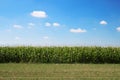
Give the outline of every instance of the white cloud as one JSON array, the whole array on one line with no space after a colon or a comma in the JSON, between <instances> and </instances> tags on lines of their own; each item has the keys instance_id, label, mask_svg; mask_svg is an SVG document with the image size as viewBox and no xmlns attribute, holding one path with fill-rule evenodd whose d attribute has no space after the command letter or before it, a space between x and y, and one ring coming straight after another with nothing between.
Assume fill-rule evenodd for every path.
<instances>
[{"instance_id":1,"label":"white cloud","mask_svg":"<svg viewBox=\"0 0 120 80\"><path fill-rule=\"evenodd\" d=\"M60 25L61 24L54 22L56 23L53 23L54 28L55 27L59 27Z\"/></svg>"},{"instance_id":2,"label":"white cloud","mask_svg":"<svg viewBox=\"0 0 120 80\"><path fill-rule=\"evenodd\" d=\"M103 20L99 22L101 23L99 24L103 25L107 25L108 23L105 21Z\"/></svg>"},{"instance_id":3,"label":"white cloud","mask_svg":"<svg viewBox=\"0 0 120 80\"><path fill-rule=\"evenodd\" d=\"M33 11L31 14L31 16L39 18L46 18L47 16L46 12L42 11Z\"/></svg>"},{"instance_id":4,"label":"white cloud","mask_svg":"<svg viewBox=\"0 0 120 80\"><path fill-rule=\"evenodd\" d=\"M7 29L6 32L11 32L11 29Z\"/></svg>"},{"instance_id":5,"label":"white cloud","mask_svg":"<svg viewBox=\"0 0 120 80\"><path fill-rule=\"evenodd\" d=\"M33 23L28 23L28 29L30 29L34 27L36 25Z\"/></svg>"},{"instance_id":6,"label":"white cloud","mask_svg":"<svg viewBox=\"0 0 120 80\"><path fill-rule=\"evenodd\" d=\"M29 26L35 26L35 24L33 23L28 23Z\"/></svg>"},{"instance_id":7,"label":"white cloud","mask_svg":"<svg viewBox=\"0 0 120 80\"><path fill-rule=\"evenodd\" d=\"M45 26L50 27L51 25L51 23L47 22L46 21Z\"/></svg>"},{"instance_id":8,"label":"white cloud","mask_svg":"<svg viewBox=\"0 0 120 80\"><path fill-rule=\"evenodd\" d=\"M49 37L48 36L44 36L43 39L48 39Z\"/></svg>"},{"instance_id":9,"label":"white cloud","mask_svg":"<svg viewBox=\"0 0 120 80\"><path fill-rule=\"evenodd\" d=\"M33 26L29 26L26 28L31 29L33 28Z\"/></svg>"},{"instance_id":10,"label":"white cloud","mask_svg":"<svg viewBox=\"0 0 120 80\"><path fill-rule=\"evenodd\" d=\"M75 33L81 33L88 32L84 29L83 29L77 28L79 29L70 29L70 32Z\"/></svg>"},{"instance_id":11,"label":"white cloud","mask_svg":"<svg viewBox=\"0 0 120 80\"><path fill-rule=\"evenodd\" d=\"M20 40L20 37L15 37L15 40Z\"/></svg>"},{"instance_id":12,"label":"white cloud","mask_svg":"<svg viewBox=\"0 0 120 80\"><path fill-rule=\"evenodd\" d=\"M120 27L117 27L116 29L119 33L120 31Z\"/></svg>"},{"instance_id":13,"label":"white cloud","mask_svg":"<svg viewBox=\"0 0 120 80\"><path fill-rule=\"evenodd\" d=\"M24 28L20 25L16 25L16 24L12 26L17 29L21 29Z\"/></svg>"}]
</instances>

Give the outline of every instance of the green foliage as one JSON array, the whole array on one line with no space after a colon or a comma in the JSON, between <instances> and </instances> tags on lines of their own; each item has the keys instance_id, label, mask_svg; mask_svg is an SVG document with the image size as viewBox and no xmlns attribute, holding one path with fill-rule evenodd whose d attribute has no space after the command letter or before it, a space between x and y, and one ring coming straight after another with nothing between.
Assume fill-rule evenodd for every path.
<instances>
[{"instance_id":1,"label":"green foliage","mask_svg":"<svg viewBox=\"0 0 120 80\"><path fill-rule=\"evenodd\" d=\"M11 62L20 63L20 62L25 63L120 63L120 48L116 47L0 47L0 63L7 63Z\"/></svg>"}]
</instances>

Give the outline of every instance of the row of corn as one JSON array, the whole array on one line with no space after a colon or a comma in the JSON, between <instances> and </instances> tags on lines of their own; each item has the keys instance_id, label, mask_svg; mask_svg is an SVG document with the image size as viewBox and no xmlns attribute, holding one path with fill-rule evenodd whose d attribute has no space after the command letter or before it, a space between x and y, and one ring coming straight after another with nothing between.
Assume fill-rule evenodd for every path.
<instances>
[{"instance_id":1,"label":"row of corn","mask_svg":"<svg viewBox=\"0 0 120 80\"><path fill-rule=\"evenodd\" d=\"M11 63L9 62L16 63L120 63L120 47L0 47L0 63Z\"/></svg>"}]
</instances>

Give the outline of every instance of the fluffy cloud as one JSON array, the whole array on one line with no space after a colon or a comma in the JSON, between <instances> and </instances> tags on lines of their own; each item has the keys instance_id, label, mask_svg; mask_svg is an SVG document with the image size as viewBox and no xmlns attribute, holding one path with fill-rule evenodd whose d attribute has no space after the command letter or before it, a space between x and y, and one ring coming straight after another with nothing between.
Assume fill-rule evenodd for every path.
<instances>
[{"instance_id":1,"label":"fluffy cloud","mask_svg":"<svg viewBox=\"0 0 120 80\"><path fill-rule=\"evenodd\" d=\"M20 40L20 37L15 37L15 40Z\"/></svg>"},{"instance_id":2,"label":"fluffy cloud","mask_svg":"<svg viewBox=\"0 0 120 80\"><path fill-rule=\"evenodd\" d=\"M116 29L119 33L120 31L120 27L117 27Z\"/></svg>"},{"instance_id":3,"label":"fluffy cloud","mask_svg":"<svg viewBox=\"0 0 120 80\"><path fill-rule=\"evenodd\" d=\"M83 29L77 28L79 29L70 29L70 32L75 33L81 33L88 32L84 29Z\"/></svg>"},{"instance_id":4,"label":"fluffy cloud","mask_svg":"<svg viewBox=\"0 0 120 80\"><path fill-rule=\"evenodd\" d=\"M48 36L44 36L43 39L48 39L49 37Z\"/></svg>"},{"instance_id":5,"label":"fluffy cloud","mask_svg":"<svg viewBox=\"0 0 120 80\"><path fill-rule=\"evenodd\" d=\"M34 23L28 23L28 29L32 29L35 25Z\"/></svg>"},{"instance_id":6,"label":"fluffy cloud","mask_svg":"<svg viewBox=\"0 0 120 80\"><path fill-rule=\"evenodd\" d=\"M45 26L50 27L51 26L55 27L59 27L60 25L60 24L56 22L52 23L47 22L46 21Z\"/></svg>"},{"instance_id":7,"label":"fluffy cloud","mask_svg":"<svg viewBox=\"0 0 120 80\"><path fill-rule=\"evenodd\" d=\"M59 27L60 25L61 24L54 22L56 23L53 23L54 28L55 27Z\"/></svg>"},{"instance_id":8,"label":"fluffy cloud","mask_svg":"<svg viewBox=\"0 0 120 80\"><path fill-rule=\"evenodd\" d=\"M33 11L31 14L31 16L39 18L46 18L47 16L46 12L42 11Z\"/></svg>"},{"instance_id":9,"label":"fluffy cloud","mask_svg":"<svg viewBox=\"0 0 120 80\"><path fill-rule=\"evenodd\" d=\"M12 26L17 29L21 29L24 28L20 25L16 25L16 24Z\"/></svg>"},{"instance_id":10,"label":"fluffy cloud","mask_svg":"<svg viewBox=\"0 0 120 80\"><path fill-rule=\"evenodd\" d=\"M33 23L28 23L29 26L35 26L35 24Z\"/></svg>"},{"instance_id":11,"label":"fluffy cloud","mask_svg":"<svg viewBox=\"0 0 120 80\"><path fill-rule=\"evenodd\" d=\"M103 20L99 22L101 23L99 24L103 25L107 25L108 23L105 21Z\"/></svg>"},{"instance_id":12,"label":"fluffy cloud","mask_svg":"<svg viewBox=\"0 0 120 80\"><path fill-rule=\"evenodd\" d=\"M6 32L11 32L11 29L7 29Z\"/></svg>"},{"instance_id":13,"label":"fluffy cloud","mask_svg":"<svg viewBox=\"0 0 120 80\"><path fill-rule=\"evenodd\" d=\"M51 25L51 23L47 22L46 21L45 26L50 27Z\"/></svg>"}]
</instances>

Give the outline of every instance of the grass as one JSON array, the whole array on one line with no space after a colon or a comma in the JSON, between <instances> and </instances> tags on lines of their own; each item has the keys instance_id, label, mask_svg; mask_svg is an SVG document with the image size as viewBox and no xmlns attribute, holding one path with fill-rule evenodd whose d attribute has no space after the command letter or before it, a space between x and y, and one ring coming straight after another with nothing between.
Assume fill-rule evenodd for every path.
<instances>
[{"instance_id":1,"label":"grass","mask_svg":"<svg viewBox=\"0 0 120 80\"><path fill-rule=\"evenodd\" d=\"M120 80L120 64L30 64L18 63L20 64L12 63L5 64L7 63L3 64L0 64L0 80Z\"/></svg>"}]
</instances>

